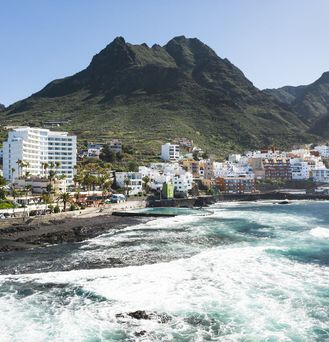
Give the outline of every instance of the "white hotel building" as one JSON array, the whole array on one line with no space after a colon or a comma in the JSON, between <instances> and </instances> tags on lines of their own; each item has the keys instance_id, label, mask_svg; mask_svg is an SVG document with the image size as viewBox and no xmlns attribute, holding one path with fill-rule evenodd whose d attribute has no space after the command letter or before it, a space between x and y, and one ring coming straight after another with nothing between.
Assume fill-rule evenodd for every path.
<instances>
[{"instance_id":1,"label":"white hotel building","mask_svg":"<svg viewBox=\"0 0 329 342\"><path fill-rule=\"evenodd\" d=\"M53 169L57 175L65 175L69 184L72 180L74 175L74 167L76 164L76 157L77 153L76 146L76 136L72 136L65 132L57 132L46 129L26 127L19 127L8 133L8 140L3 145L3 169L4 177L9 181L11 181L19 176L22 171L17 163L18 159L28 163L28 166L24 168L24 172L29 172L30 175L39 176L46 176L49 172L51 163L59 163ZM43 166L46 162L49 166L46 171Z\"/></svg>"}]
</instances>

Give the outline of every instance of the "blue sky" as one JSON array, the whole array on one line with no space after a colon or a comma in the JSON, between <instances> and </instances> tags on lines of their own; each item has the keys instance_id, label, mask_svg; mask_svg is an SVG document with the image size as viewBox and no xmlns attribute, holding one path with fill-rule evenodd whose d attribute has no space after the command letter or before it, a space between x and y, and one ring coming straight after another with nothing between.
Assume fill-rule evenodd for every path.
<instances>
[{"instance_id":1,"label":"blue sky","mask_svg":"<svg viewBox=\"0 0 329 342\"><path fill-rule=\"evenodd\" d=\"M241 69L248 78L259 88L276 87L312 83L325 71L329 71L329 0L323 0L28 0L0 0L0 103L7 105L24 98L39 90L52 80L70 75L86 67L93 56L109 43L117 36L122 36L130 43L164 44L173 37L182 34L188 37L197 37L215 50L220 57L225 57Z\"/></svg>"}]
</instances>

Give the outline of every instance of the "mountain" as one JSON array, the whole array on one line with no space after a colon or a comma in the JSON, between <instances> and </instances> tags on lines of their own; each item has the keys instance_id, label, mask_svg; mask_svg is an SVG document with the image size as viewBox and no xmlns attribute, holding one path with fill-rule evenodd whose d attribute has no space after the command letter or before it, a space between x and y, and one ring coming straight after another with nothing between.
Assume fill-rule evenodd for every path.
<instances>
[{"instance_id":1,"label":"mountain","mask_svg":"<svg viewBox=\"0 0 329 342\"><path fill-rule=\"evenodd\" d=\"M309 126L309 132L326 138L329 137L329 72L325 72L318 80L309 85L297 86L298 87L288 86L277 89L268 89L264 91L272 96L281 103L289 105L291 110L297 113L297 114L305 124Z\"/></svg>"},{"instance_id":2,"label":"mountain","mask_svg":"<svg viewBox=\"0 0 329 342\"><path fill-rule=\"evenodd\" d=\"M88 67L75 75L53 81L40 91L27 98L8 107L0 116L1 121L10 124L17 124L43 125L48 119L63 121L61 128L75 132L81 139L102 141L112 137L122 138L126 143L132 144L141 155L157 154L161 143L177 137L186 137L194 140L198 145L217 155L223 154L230 150L261 146L272 143L280 146L303 141L309 141L312 137L305 132L309 126L286 105L277 100L273 96L259 90L229 60L220 58L212 49L196 38L190 39L183 36L172 38L165 46L155 45L150 47L145 44L131 45L120 36L94 56Z\"/></svg>"},{"instance_id":3,"label":"mountain","mask_svg":"<svg viewBox=\"0 0 329 342\"><path fill-rule=\"evenodd\" d=\"M5 110L5 106L4 105L0 103L0 112Z\"/></svg>"}]
</instances>

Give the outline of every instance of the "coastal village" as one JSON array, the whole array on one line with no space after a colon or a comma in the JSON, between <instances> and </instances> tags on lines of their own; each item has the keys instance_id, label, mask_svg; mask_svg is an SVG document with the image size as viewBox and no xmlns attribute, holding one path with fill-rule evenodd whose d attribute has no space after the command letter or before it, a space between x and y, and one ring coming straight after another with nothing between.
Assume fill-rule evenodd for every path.
<instances>
[{"instance_id":1,"label":"coastal village","mask_svg":"<svg viewBox=\"0 0 329 342\"><path fill-rule=\"evenodd\" d=\"M281 151L272 146L256 151L246 151L242 154L229 154L225 160L216 160L211 158L205 149L194 145L193 141L183 137L169 142L164 142L159 151L158 159L147 164L140 165L133 159L124 160L134 153L132 146L127 146L119 139L114 138L106 143L88 142L82 148L78 148L77 137L66 132L50 130L46 128L14 127L8 131L7 140L3 142L3 147L0 151L1 170L0 209L0 217L4 219L10 217L23 215L28 216L67 211L81 210L89 206L98 207L124 202L128 199L146 199L158 202L158 206L182 199L212 196L223 194L239 195L275 192L299 194L315 193L325 195L329 194L329 146L312 144L295 147L289 151Z\"/></svg>"}]
</instances>

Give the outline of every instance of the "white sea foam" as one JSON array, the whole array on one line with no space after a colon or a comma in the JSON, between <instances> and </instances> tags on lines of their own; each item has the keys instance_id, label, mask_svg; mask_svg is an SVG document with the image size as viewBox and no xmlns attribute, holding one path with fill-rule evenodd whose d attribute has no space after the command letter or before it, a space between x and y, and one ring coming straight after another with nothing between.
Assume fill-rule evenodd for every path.
<instances>
[{"instance_id":1,"label":"white sea foam","mask_svg":"<svg viewBox=\"0 0 329 342\"><path fill-rule=\"evenodd\" d=\"M310 234L315 237L320 238L329 239L329 228L317 227L310 230Z\"/></svg>"},{"instance_id":2,"label":"white sea foam","mask_svg":"<svg viewBox=\"0 0 329 342\"><path fill-rule=\"evenodd\" d=\"M241 340L260 341L270 340L277 341L316 341L313 328L327 330L329 313L324 294L317 293L328 289L329 273L327 268L315 264L299 263L271 252L289 249L289 243L282 245L270 241L267 246L249 245L244 242L211 248L189 258L176 260L166 263L120 268L95 269L23 275L0 276L0 287L12 282L12 290L0 298L0 330L1 342L24 341L83 341L92 340L107 341L134 340L134 332L143 330L147 332L139 341L171 341L180 340L202 341L206 340L221 341L237 341ZM239 218L248 223L266 224L282 230L285 226L300 227L314 223L313 219L291 213L260 212L245 210L241 204L241 211L224 211L213 208L218 218ZM198 222L189 234L200 234L207 229L201 223L209 218L183 217L156 220L145 224L128 228L109 238L118 241L131 240L139 230L157 228L156 234L171 234L171 230ZM128 318L118 319L115 314L131 312L137 310L143 310L160 313L164 312L172 316L172 320L166 323ZM16 288L21 284L33 288L37 285L56 284L44 291L40 287L31 295L19 298ZM310 231L312 235L324 232L327 228L316 227ZM76 287L92 295L82 295L73 291ZM93 295L107 299L102 301L93 300ZM295 241L295 235L290 235L291 243ZM191 316L197 319L189 323Z\"/></svg>"},{"instance_id":3,"label":"white sea foam","mask_svg":"<svg viewBox=\"0 0 329 342\"><path fill-rule=\"evenodd\" d=\"M12 296L0 299L1 308L6 308L5 312L1 309L0 316L2 324L0 331L7 329L12 330L12 319L15 318L15 330L14 335L18 341L25 329L32 330L28 340L40 341L51 331L54 335L54 340L59 340L64 337L68 329L78 341L89 332L96 331L105 334L107 330L122 329L122 325L114 318L117 313L143 310L168 313L175 318L167 324L146 321L136 322L129 321L125 326L126 331L133 329L150 331L157 331L158 335L150 340L156 341L163 331L167 339L175 328L177 333L190 330L194 334L199 334L201 342L204 332L202 326L198 326L195 331L184 319L188 313L196 312L200 315L209 316L209 312L217 312L226 317L227 342L240 334L239 325L243 323L245 332L241 335L252 340L258 337L282 337L282 329L275 330L276 324L286 325L287 329L301 340L306 339L308 330L313 326L314 322L308 315L308 306L313 301L308 291L315 281L318 286L326 286L329 281L329 275L315 265L301 265L269 256L264 247L251 247L237 248L227 247L211 249L189 259L157 264L114 269L94 270L85 270L16 276L1 276L0 281L11 279L23 283L31 281L41 284L53 283L66 284L68 288L77 286L108 299L110 303L94 303L85 298L82 303L74 296L64 305L59 298L49 298L49 294L36 294L19 301ZM135 328L128 327L128 323L134 324ZM47 300L52 307L47 309ZM42 320L42 325L35 323Z\"/></svg>"}]
</instances>

